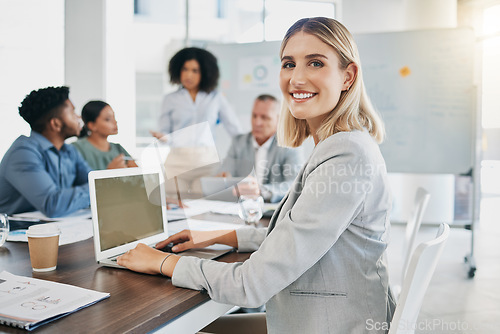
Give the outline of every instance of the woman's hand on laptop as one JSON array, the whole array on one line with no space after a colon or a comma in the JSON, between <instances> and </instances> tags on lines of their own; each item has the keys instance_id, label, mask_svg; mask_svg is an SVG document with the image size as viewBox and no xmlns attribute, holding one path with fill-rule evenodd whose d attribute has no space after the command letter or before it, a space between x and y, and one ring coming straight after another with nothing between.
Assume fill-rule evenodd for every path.
<instances>
[{"instance_id":1,"label":"woman's hand on laptop","mask_svg":"<svg viewBox=\"0 0 500 334\"><path fill-rule=\"evenodd\" d=\"M156 274L160 273L160 265L162 268L162 274L171 277L179 257L174 254L170 254L166 259L167 254L159 250L150 247L144 244L140 243L133 249L128 251L116 259L118 264L134 271L150 274Z\"/></svg>"},{"instance_id":2,"label":"woman's hand on laptop","mask_svg":"<svg viewBox=\"0 0 500 334\"><path fill-rule=\"evenodd\" d=\"M164 249L169 243L173 243L172 252L180 252L194 248L204 248L212 245L216 243L228 245L232 247L237 247L237 238L235 230L200 231L190 230L184 230L173 235L156 245L156 249Z\"/></svg>"},{"instance_id":3,"label":"woman's hand on laptop","mask_svg":"<svg viewBox=\"0 0 500 334\"><path fill-rule=\"evenodd\" d=\"M235 230L200 231L184 230L171 236L165 240L157 244L154 249L144 244L140 243L133 249L128 251L117 258L117 263L122 266L134 271L150 274L156 274L160 273L167 276L172 276L174 269L179 259L179 256L163 252L159 249L165 248L169 243L173 243L172 252L179 252L193 248L203 248L217 243L237 247L237 236Z\"/></svg>"}]
</instances>

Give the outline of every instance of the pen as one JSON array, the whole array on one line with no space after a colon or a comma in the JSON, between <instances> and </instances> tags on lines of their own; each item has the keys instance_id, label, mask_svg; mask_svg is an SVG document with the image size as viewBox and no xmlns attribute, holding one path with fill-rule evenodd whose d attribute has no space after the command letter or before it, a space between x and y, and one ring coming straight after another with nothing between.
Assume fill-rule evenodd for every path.
<instances>
[{"instance_id":1,"label":"pen","mask_svg":"<svg viewBox=\"0 0 500 334\"><path fill-rule=\"evenodd\" d=\"M19 236L26 235L26 230L12 230L14 231L9 231L9 236Z\"/></svg>"},{"instance_id":2,"label":"pen","mask_svg":"<svg viewBox=\"0 0 500 334\"><path fill-rule=\"evenodd\" d=\"M123 160L128 161L135 161L135 159L129 156L125 156L124 155Z\"/></svg>"},{"instance_id":3,"label":"pen","mask_svg":"<svg viewBox=\"0 0 500 334\"><path fill-rule=\"evenodd\" d=\"M177 178L177 176L175 176L174 179L176 187L177 196L178 200L178 206L181 207L182 205L182 204L179 188Z\"/></svg>"}]
</instances>

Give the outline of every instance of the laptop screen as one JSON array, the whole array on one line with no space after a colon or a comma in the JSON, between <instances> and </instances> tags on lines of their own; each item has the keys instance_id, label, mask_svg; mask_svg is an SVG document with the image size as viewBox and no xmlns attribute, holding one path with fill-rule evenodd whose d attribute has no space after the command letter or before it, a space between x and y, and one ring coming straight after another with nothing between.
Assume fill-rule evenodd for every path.
<instances>
[{"instance_id":1,"label":"laptop screen","mask_svg":"<svg viewBox=\"0 0 500 334\"><path fill-rule=\"evenodd\" d=\"M102 251L165 232L163 222L160 194L160 181L158 172L149 174L129 175L98 179L95 180L95 192L101 251Z\"/></svg>"}]
</instances>

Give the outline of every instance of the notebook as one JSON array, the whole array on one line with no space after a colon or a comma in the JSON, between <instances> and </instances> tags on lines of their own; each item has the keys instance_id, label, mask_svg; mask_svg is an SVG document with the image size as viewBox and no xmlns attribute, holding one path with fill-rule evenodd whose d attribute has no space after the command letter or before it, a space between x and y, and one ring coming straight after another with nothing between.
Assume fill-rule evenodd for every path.
<instances>
[{"instance_id":1,"label":"notebook","mask_svg":"<svg viewBox=\"0 0 500 334\"><path fill-rule=\"evenodd\" d=\"M110 294L82 288L76 286L28 277L14 275L6 271L0 272L0 325L2 324L25 329L30 331L42 325L60 318L92 305L110 296ZM1 332L7 332L7 328L0 328Z\"/></svg>"},{"instance_id":2,"label":"notebook","mask_svg":"<svg viewBox=\"0 0 500 334\"><path fill-rule=\"evenodd\" d=\"M142 168L124 168L94 171L89 173L89 184L94 240L95 257L97 262L103 265L122 268L116 262L116 258L127 251L136 247L139 242L152 246L168 237L168 226L166 204L166 199L163 180L163 174L158 170L149 170ZM211 249L190 250L179 254L212 259L234 250L228 246Z\"/></svg>"}]
</instances>

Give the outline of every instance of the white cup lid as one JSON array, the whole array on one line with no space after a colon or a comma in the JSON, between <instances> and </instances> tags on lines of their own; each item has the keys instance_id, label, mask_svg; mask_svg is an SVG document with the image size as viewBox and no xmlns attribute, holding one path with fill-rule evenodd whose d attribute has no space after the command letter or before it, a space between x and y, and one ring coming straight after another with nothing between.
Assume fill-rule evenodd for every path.
<instances>
[{"instance_id":1,"label":"white cup lid","mask_svg":"<svg viewBox=\"0 0 500 334\"><path fill-rule=\"evenodd\" d=\"M59 235L61 233L59 228L56 224L52 223L47 223L43 224L30 225L26 234L30 237L45 237Z\"/></svg>"}]
</instances>

